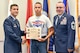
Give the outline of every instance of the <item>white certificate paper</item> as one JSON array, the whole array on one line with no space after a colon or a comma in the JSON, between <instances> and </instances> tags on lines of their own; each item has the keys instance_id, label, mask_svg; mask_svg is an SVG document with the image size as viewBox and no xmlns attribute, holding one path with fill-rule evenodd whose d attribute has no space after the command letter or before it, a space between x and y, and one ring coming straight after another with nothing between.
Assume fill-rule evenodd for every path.
<instances>
[{"instance_id":1,"label":"white certificate paper","mask_svg":"<svg viewBox=\"0 0 80 53\"><path fill-rule=\"evenodd\" d=\"M41 38L41 28L39 27L27 27L26 30L27 33L26 36L27 39L36 39Z\"/></svg>"}]
</instances>

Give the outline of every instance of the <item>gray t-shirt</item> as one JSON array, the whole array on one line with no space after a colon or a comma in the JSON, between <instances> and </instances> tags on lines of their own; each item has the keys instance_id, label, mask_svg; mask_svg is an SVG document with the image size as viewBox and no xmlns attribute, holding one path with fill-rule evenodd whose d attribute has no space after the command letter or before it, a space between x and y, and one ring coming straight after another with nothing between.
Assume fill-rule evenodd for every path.
<instances>
[{"instance_id":1,"label":"gray t-shirt","mask_svg":"<svg viewBox=\"0 0 80 53\"><path fill-rule=\"evenodd\" d=\"M41 36L46 36L48 31L48 28L52 27L52 24L48 17L44 15L39 16L33 15L35 16L30 17L27 23L27 27L40 27L41 29Z\"/></svg>"}]
</instances>

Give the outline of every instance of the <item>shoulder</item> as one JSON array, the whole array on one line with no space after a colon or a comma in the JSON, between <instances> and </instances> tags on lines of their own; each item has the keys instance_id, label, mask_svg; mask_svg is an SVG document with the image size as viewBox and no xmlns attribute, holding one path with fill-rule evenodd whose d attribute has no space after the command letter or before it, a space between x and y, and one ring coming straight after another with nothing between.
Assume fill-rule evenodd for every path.
<instances>
[{"instance_id":1,"label":"shoulder","mask_svg":"<svg viewBox=\"0 0 80 53\"><path fill-rule=\"evenodd\" d=\"M35 15L34 15L30 17L29 16L29 20L31 20L35 18Z\"/></svg>"},{"instance_id":2,"label":"shoulder","mask_svg":"<svg viewBox=\"0 0 80 53\"><path fill-rule=\"evenodd\" d=\"M68 14L65 13L63 16L70 20L70 19L74 19L74 17L72 15Z\"/></svg>"},{"instance_id":3,"label":"shoulder","mask_svg":"<svg viewBox=\"0 0 80 53\"><path fill-rule=\"evenodd\" d=\"M47 18L48 18L46 15L42 14L41 16Z\"/></svg>"},{"instance_id":4,"label":"shoulder","mask_svg":"<svg viewBox=\"0 0 80 53\"><path fill-rule=\"evenodd\" d=\"M3 26L6 26L6 24L9 25L10 23L8 16L4 21L3 24Z\"/></svg>"},{"instance_id":5,"label":"shoulder","mask_svg":"<svg viewBox=\"0 0 80 53\"><path fill-rule=\"evenodd\" d=\"M56 15L52 18L55 19L57 19L55 18L59 15Z\"/></svg>"},{"instance_id":6,"label":"shoulder","mask_svg":"<svg viewBox=\"0 0 80 53\"><path fill-rule=\"evenodd\" d=\"M43 14L42 13L41 18L47 20L45 19L49 19L50 18L45 15Z\"/></svg>"},{"instance_id":7,"label":"shoulder","mask_svg":"<svg viewBox=\"0 0 80 53\"><path fill-rule=\"evenodd\" d=\"M10 19L8 16L4 21L5 23L5 21L9 21Z\"/></svg>"},{"instance_id":8,"label":"shoulder","mask_svg":"<svg viewBox=\"0 0 80 53\"><path fill-rule=\"evenodd\" d=\"M67 19L68 17L68 20L74 20L74 17L72 15L68 15Z\"/></svg>"},{"instance_id":9,"label":"shoulder","mask_svg":"<svg viewBox=\"0 0 80 53\"><path fill-rule=\"evenodd\" d=\"M71 15L66 13L62 14L67 17L74 17Z\"/></svg>"},{"instance_id":10,"label":"shoulder","mask_svg":"<svg viewBox=\"0 0 80 53\"><path fill-rule=\"evenodd\" d=\"M4 20L4 24L6 22L9 22L9 24L12 20L12 18L10 16L8 17Z\"/></svg>"},{"instance_id":11,"label":"shoulder","mask_svg":"<svg viewBox=\"0 0 80 53\"><path fill-rule=\"evenodd\" d=\"M57 15L53 16L55 17L59 16Z\"/></svg>"}]
</instances>

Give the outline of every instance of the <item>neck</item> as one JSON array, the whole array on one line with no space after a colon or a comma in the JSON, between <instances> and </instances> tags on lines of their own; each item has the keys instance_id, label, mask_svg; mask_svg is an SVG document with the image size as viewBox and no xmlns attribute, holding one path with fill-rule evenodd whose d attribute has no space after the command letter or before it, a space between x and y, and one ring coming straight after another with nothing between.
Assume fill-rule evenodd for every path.
<instances>
[{"instance_id":1,"label":"neck","mask_svg":"<svg viewBox=\"0 0 80 53\"><path fill-rule=\"evenodd\" d=\"M15 18L17 17L15 16L11 15Z\"/></svg>"},{"instance_id":2,"label":"neck","mask_svg":"<svg viewBox=\"0 0 80 53\"><path fill-rule=\"evenodd\" d=\"M64 13L60 14L58 14L58 16L62 16Z\"/></svg>"},{"instance_id":3,"label":"neck","mask_svg":"<svg viewBox=\"0 0 80 53\"><path fill-rule=\"evenodd\" d=\"M13 17L16 19L16 16L10 15Z\"/></svg>"},{"instance_id":4,"label":"neck","mask_svg":"<svg viewBox=\"0 0 80 53\"><path fill-rule=\"evenodd\" d=\"M41 13L38 14L37 12L36 16L41 16Z\"/></svg>"}]
</instances>

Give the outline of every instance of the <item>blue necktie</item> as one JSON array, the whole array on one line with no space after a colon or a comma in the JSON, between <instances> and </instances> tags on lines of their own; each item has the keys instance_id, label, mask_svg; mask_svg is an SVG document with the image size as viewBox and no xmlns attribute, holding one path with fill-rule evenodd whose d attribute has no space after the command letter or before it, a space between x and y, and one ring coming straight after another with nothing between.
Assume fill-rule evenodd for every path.
<instances>
[{"instance_id":1,"label":"blue necktie","mask_svg":"<svg viewBox=\"0 0 80 53\"><path fill-rule=\"evenodd\" d=\"M15 23L19 28L19 24L17 19L15 19Z\"/></svg>"},{"instance_id":2,"label":"blue necktie","mask_svg":"<svg viewBox=\"0 0 80 53\"><path fill-rule=\"evenodd\" d=\"M55 24L57 25L59 20L59 16L57 16Z\"/></svg>"}]
</instances>

